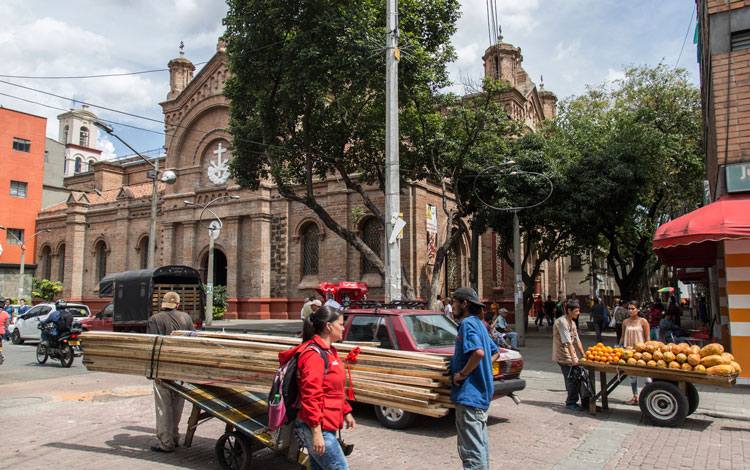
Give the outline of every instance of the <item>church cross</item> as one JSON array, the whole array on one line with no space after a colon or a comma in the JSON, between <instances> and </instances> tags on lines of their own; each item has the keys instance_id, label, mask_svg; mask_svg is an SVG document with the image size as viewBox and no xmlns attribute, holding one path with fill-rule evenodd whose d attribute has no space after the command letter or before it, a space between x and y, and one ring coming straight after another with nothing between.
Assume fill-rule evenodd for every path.
<instances>
[{"instance_id":1,"label":"church cross","mask_svg":"<svg viewBox=\"0 0 750 470\"><path fill-rule=\"evenodd\" d=\"M218 149L213 152L213 153L217 155L220 162L222 159L222 154L228 150L223 148L222 147L221 141L218 145Z\"/></svg>"}]
</instances>

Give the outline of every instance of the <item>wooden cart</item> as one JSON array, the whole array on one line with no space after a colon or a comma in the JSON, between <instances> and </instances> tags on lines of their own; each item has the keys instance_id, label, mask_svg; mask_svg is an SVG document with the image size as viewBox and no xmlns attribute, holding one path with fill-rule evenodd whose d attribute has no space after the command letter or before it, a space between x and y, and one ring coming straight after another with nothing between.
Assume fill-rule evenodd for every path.
<instances>
[{"instance_id":1,"label":"wooden cart","mask_svg":"<svg viewBox=\"0 0 750 470\"><path fill-rule=\"evenodd\" d=\"M596 414L596 402L601 399L601 409L608 409L608 396L628 376L638 376L651 378L653 382L645 385L639 396L639 405L642 412L653 424L660 426L676 426L683 422L685 418L697 409L699 402L699 393L694 384L698 384L730 387L736 383L736 376L716 376L703 373L673 369L616 364L606 364L581 360L580 364L587 369L595 396L590 401L590 414ZM600 390L596 394L596 372L599 372ZM614 374L608 382L606 374Z\"/></svg>"},{"instance_id":2,"label":"wooden cart","mask_svg":"<svg viewBox=\"0 0 750 470\"><path fill-rule=\"evenodd\" d=\"M249 391L163 380L162 385L178 393L194 405L188 424L184 445L190 448L197 426L214 417L226 423L225 433L216 441L215 454L220 467L227 470L251 470L252 452L264 448L268 448L286 457L288 461L299 464L300 469L309 469L309 456L302 451L290 425L284 427L278 431L270 431L267 427L267 403L265 399Z\"/></svg>"}]
</instances>

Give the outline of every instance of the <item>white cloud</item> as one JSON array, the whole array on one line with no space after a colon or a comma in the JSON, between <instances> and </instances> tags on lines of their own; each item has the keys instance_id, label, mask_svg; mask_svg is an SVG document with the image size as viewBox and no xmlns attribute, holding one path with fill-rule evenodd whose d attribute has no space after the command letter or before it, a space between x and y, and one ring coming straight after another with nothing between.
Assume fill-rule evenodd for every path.
<instances>
[{"instance_id":1,"label":"white cloud","mask_svg":"<svg viewBox=\"0 0 750 470\"><path fill-rule=\"evenodd\" d=\"M558 42L555 46L554 51L554 60L559 61L569 61L573 59L579 55L580 51L581 45L580 41L576 40L566 44L562 42Z\"/></svg>"},{"instance_id":2,"label":"white cloud","mask_svg":"<svg viewBox=\"0 0 750 470\"><path fill-rule=\"evenodd\" d=\"M605 81L609 83L619 80L623 80L625 77L625 72L621 70L616 70L612 68L609 68L605 77Z\"/></svg>"},{"instance_id":3,"label":"white cloud","mask_svg":"<svg viewBox=\"0 0 750 470\"><path fill-rule=\"evenodd\" d=\"M96 147L102 151L102 160L111 160L116 158L115 148L114 144L110 141L106 135L99 133L97 138Z\"/></svg>"}]
</instances>

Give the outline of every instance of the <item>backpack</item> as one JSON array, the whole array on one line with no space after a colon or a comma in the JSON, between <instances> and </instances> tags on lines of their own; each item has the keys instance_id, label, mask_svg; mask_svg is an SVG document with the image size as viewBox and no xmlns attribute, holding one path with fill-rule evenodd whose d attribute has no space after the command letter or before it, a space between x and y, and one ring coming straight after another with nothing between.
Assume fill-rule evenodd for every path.
<instances>
[{"instance_id":1,"label":"backpack","mask_svg":"<svg viewBox=\"0 0 750 470\"><path fill-rule=\"evenodd\" d=\"M276 372L268 398L268 428L271 430L277 430L295 420L300 407L300 399L297 381L298 373L298 364L299 356L304 352L311 349L316 351L323 358L325 366L324 373L324 377L327 373L329 364L328 363L327 353L320 348L317 344L311 343L304 350L299 352Z\"/></svg>"},{"instance_id":2,"label":"backpack","mask_svg":"<svg viewBox=\"0 0 750 470\"><path fill-rule=\"evenodd\" d=\"M60 318L58 321L57 326L58 334L62 334L71 330L73 321L73 316L70 312L66 310L62 310L60 313Z\"/></svg>"}]
</instances>

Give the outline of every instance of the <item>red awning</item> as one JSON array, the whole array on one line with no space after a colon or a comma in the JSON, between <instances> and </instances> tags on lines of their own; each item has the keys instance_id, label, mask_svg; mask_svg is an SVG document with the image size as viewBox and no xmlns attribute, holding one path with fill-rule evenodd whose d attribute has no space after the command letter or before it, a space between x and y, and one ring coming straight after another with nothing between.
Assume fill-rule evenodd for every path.
<instances>
[{"instance_id":1,"label":"red awning","mask_svg":"<svg viewBox=\"0 0 750 470\"><path fill-rule=\"evenodd\" d=\"M677 278L684 283L694 283L699 282L708 283L708 272L705 267L701 267L697 268L693 267L694 268L682 268L677 271Z\"/></svg>"},{"instance_id":2,"label":"red awning","mask_svg":"<svg viewBox=\"0 0 750 470\"><path fill-rule=\"evenodd\" d=\"M715 264L717 243L723 240L734 239L750 238L750 195L724 195L715 202L705 206L663 225L657 229L653 242L654 251L664 263L671 266L685 267L698 266L710 266Z\"/></svg>"}]
</instances>

